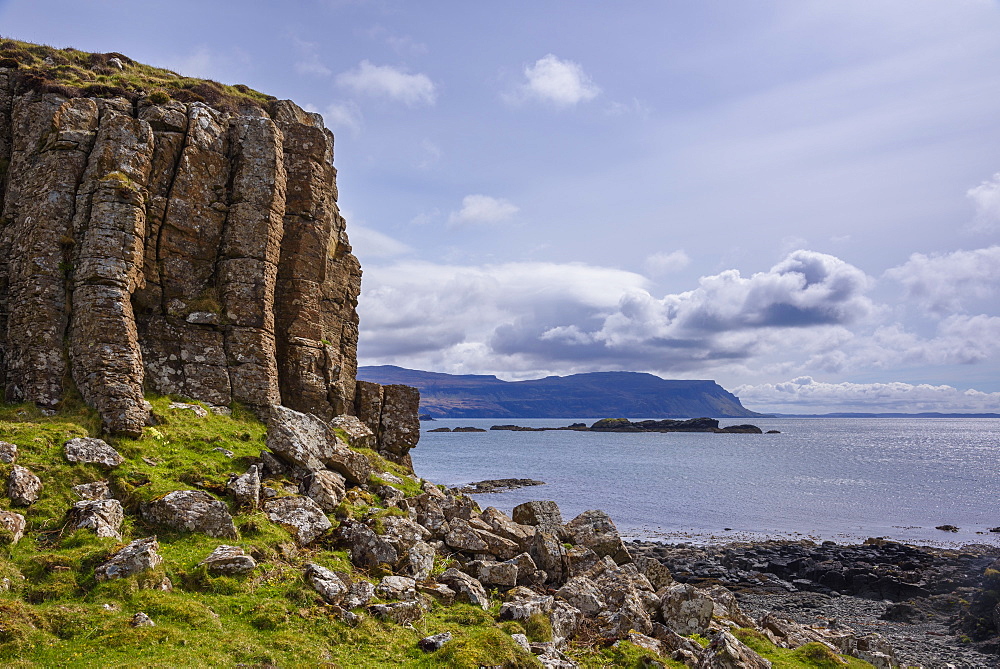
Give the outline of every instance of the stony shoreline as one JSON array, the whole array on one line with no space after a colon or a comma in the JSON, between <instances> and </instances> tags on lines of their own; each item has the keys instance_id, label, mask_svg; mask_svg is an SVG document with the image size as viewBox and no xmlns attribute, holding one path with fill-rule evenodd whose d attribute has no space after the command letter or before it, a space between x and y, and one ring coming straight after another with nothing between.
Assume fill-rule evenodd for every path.
<instances>
[{"instance_id":1,"label":"stony shoreline","mask_svg":"<svg viewBox=\"0 0 1000 669\"><path fill-rule=\"evenodd\" d=\"M983 587L984 570L1000 558L1000 547L982 545L948 548L909 545L872 538L863 544L845 545L832 542L792 541L738 542L704 545L633 540L627 544L631 554L655 559L668 568L676 581L701 586L722 585L732 591L746 612L758 619L769 611L798 623L833 628L851 628L860 632L878 632L890 642L904 666L941 667L1000 667L1000 643L996 636L975 639L971 609Z\"/></svg>"}]
</instances>

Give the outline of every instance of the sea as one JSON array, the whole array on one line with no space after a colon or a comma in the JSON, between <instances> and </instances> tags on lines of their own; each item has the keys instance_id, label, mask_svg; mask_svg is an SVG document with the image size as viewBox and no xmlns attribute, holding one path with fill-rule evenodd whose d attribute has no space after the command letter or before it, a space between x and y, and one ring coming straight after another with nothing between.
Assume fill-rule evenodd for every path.
<instances>
[{"instance_id":1,"label":"sea","mask_svg":"<svg viewBox=\"0 0 1000 669\"><path fill-rule=\"evenodd\" d=\"M532 500L554 500L567 520L590 508L607 511L624 537L678 543L708 544L742 540L795 539L857 543L874 536L921 545L956 546L967 544L1000 545L1000 510L1000 419L946 418L789 418L720 420L721 427L749 422L777 434L529 432L488 431L493 424L515 424L530 427L556 427L578 422L593 424L594 418L546 419L445 419L423 422L420 442L411 452L417 475L450 488L486 479L516 478L541 480L544 484L505 492L474 495L481 507L493 506L508 513L519 503ZM438 427L481 427L488 432L428 433ZM958 527L958 532L935 529L943 524Z\"/></svg>"}]
</instances>

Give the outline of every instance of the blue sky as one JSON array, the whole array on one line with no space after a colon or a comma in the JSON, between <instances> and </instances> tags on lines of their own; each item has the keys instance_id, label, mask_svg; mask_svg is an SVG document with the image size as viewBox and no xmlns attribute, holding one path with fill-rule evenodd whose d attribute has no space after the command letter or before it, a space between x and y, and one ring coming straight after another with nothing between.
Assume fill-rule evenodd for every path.
<instances>
[{"instance_id":1,"label":"blue sky","mask_svg":"<svg viewBox=\"0 0 1000 669\"><path fill-rule=\"evenodd\" d=\"M648 371L672 378L714 378L754 408L784 411L869 410L1000 410L1000 7L995 0L792 0L669 2L404 2L400 0L142 3L113 0L0 0L0 35L93 51L120 51L137 60L228 83L242 83L320 112L334 131L342 208L363 271L361 361L456 373L494 373L509 379L609 369Z\"/></svg>"}]
</instances>

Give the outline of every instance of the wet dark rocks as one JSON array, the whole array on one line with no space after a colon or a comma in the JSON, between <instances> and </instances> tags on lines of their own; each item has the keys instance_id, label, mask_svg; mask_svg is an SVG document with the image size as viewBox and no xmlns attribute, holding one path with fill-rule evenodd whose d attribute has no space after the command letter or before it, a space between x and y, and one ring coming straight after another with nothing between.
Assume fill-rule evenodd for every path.
<instances>
[{"instance_id":1,"label":"wet dark rocks","mask_svg":"<svg viewBox=\"0 0 1000 669\"><path fill-rule=\"evenodd\" d=\"M545 485L545 482L536 480L528 479L507 478L507 479L486 480L470 483L459 488L451 489L455 492L465 494L474 494L504 492L524 487L541 485Z\"/></svg>"}]
</instances>

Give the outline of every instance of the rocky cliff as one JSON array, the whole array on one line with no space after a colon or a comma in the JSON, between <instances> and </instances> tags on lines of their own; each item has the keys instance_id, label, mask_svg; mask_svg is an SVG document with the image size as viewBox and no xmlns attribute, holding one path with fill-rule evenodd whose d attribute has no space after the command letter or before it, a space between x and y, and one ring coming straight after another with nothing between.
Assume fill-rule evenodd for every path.
<instances>
[{"instance_id":1,"label":"rocky cliff","mask_svg":"<svg viewBox=\"0 0 1000 669\"><path fill-rule=\"evenodd\" d=\"M333 136L318 114L307 113L290 101L226 99L210 106L197 91L218 93L222 85L204 82L168 95L161 88L149 95L134 76L125 89L96 84L83 88L54 83L52 77L69 70L78 78L108 78L100 72L140 68L127 59L7 42L0 61L0 380L6 400L54 407L74 388L99 412L109 432L137 436L150 418L143 391L185 396L218 406L238 402L261 411L278 404L326 418L354 413L360 267L351 249L338 206ZM382 401L360 416L370 426L382 424Z\"/></svg>"}]
</instances>

